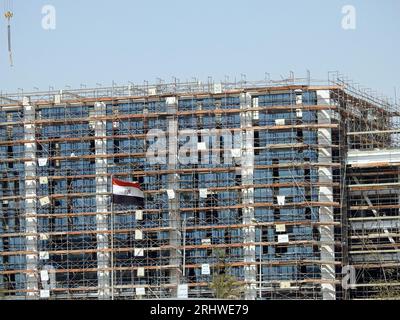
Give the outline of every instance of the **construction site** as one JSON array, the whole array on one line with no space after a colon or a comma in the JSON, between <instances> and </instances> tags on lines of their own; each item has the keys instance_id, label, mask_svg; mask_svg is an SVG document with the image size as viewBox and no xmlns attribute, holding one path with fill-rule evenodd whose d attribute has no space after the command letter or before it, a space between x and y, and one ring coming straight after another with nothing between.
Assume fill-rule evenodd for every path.
<instances>
[{"instance_id":1,"label":"construction site","mask_svg":"<svg viewBox=\"0 0 400 320\"><path fill-rule=\"evenodd\" d=\"M336 73L330 73L325 81L294 77L276 81L267 78L261 81L197 81L148 84L76 89L0 95L0 299L116 299L215 299L212 283L217 271L229 273L239 282L242 289L237 299L256 300L303 299L324 300L392 298L400 291L400 191L399 105L355 84ZM166 146L175 139L179 148L183 143L180 132L187 129L197 132L195 150L198 163L166 162L155 163L148 160L148 150L155 141L149 132L165 132ZM144 207L111 205L112 177L127 181L139 181L145 196ZM343 287L344 267L355 271L355 282ZM165 157L179 157L177 148L166 148ZM228 131L234 136L234 143L227 143L221 135ZM203 135L204 130L213 130L216 140ZM228 155L234 160L226 161Z\"/></svg>"}]
</instances>

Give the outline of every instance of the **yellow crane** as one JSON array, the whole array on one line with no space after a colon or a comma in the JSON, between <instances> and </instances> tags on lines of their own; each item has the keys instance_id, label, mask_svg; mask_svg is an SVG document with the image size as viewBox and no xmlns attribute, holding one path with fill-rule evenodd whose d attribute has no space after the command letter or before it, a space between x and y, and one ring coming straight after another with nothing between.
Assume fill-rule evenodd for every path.
<instances>
[{"instance_id":1,"label":"yellow crane","mask_svg":"<svg viewBox=\"0 0 400 320\"><path fill-rule=\"evenodd\" d=\"M8 49L10 66L12 67L13 65L13 60L11 42L11 19L13 18L12 3L13 5L12 0L4 0L5 2L5 13L4 15L7 21L8 29Z\"/></svg>"}]
</instances>

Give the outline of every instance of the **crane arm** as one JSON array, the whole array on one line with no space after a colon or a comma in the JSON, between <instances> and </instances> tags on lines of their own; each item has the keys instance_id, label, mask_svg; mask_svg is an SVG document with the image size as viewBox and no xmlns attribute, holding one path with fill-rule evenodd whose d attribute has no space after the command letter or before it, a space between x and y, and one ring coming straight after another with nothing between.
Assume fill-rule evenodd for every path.
<instances>
[{"instance_id":1,"label":"crane arm","mask_svg":"<svg viewBox=\"0 0 400 320\"><path fill-rule=\"evenodd\" d=\"M5 0L5 13L4 15L6 19L8 24L7 28L8 36L7 35L8 43L8 49L10 66L12 67L13 65L13 59L11 41L11 20L13 17L12 5L12 1L10 0Z\"/></svg>"}]
</instances>

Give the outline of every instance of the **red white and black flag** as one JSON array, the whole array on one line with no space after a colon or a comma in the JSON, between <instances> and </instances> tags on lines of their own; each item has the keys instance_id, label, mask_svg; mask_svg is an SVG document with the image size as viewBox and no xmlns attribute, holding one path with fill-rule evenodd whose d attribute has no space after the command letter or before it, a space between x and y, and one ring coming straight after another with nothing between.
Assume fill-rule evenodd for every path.
<instances>
[{"instance_id":1,"label":"red white and black flag","mask_svg":"<svg viewBox=\"0 0 400 320\"><path fill-rule=\"evenodd\" d=\"M128 182L113 178L112 181L112 185L113 203L118 204L131 205L144 206L144 194L138 182Z\"/></svg>"}]
</instances>

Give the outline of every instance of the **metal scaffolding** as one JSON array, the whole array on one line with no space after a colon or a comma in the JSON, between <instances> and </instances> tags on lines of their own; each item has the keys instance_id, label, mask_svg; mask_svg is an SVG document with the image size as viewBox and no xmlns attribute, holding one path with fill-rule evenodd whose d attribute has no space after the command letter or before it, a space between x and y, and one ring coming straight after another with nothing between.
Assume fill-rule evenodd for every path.
<instances>
[{"instance_id":1,"label":"metal scaffolding","mask_svg":"<svg viewBox=\"0 0 400 320\"><path fill-rule=\"evenodd\" d=\"M353 238L357 185L368 182L347 164L349 149L378 148L390 144L392 135L359 134L355 132L388 129L391 105L357 89L330 73L330 80L326 83L293 78L282 81L272 81L221 83L181 82L122 86L118 87L0 95L0 222L0 295L10 299L108 299L169 298L178 296L180 285L188 285L189 298L213 298L212 282L219 262L214 250L223 251L228 272L238 279L243 288L241 299L347 299L348 293L341 288L341 267L357 259L352 255L357 245ZM139 180L145 193L145 208L115 206L111 217L111 176L128 181ZM165 140L169 147L164 155L176 162L152 163L146 155L155 129L168 133ZM196 164L179 163L180 132L187 129L196 130ZM235 138L230 145L220 137L228 131ZM201 133L211 129L217 139L208 139ZM228 152L234 162L225 161Z\"/></svg>"}]
</instances>

